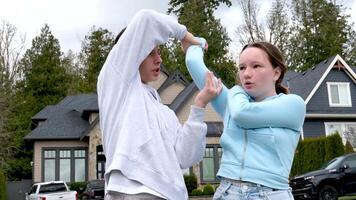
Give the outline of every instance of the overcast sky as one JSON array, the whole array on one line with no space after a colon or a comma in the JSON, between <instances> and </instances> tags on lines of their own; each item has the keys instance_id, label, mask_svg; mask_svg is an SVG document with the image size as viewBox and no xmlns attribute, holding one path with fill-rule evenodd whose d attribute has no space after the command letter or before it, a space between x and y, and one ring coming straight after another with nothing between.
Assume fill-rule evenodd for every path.
<instances>
[{"instance_id":1,"label":"overcast sky","mask_svg":"<svg viewBox=\"0 0 356 200\"><path fill-rule=\"evenodd\" d=\"M31 46L32 39L39 34L41 29L45 23L49 24L51 30L55 37L59 39L62 51L66 52L70 49L77 53L80 50L81 42L92 26L105 28L112 32L116 35L122 28L128 24L130 20L137 11L144 8L149 8L166 13L169 0L0 0L0 21L5 20L18 28L18 32L26 34L27 48ZM222 6L215 12L216 16L221 19L222 24L226 27L230 37L233 37L234 30L241 21L241 14L236 0L233 0L233 6L229 8ZM337 2L344 2L343 5L349 7L348 13L351 14L354 22L356 21L356 0L338 0ZM257 0L260 4L261 18L268 11L271 5L269 0Z\"/></svg>"}]
</instances>

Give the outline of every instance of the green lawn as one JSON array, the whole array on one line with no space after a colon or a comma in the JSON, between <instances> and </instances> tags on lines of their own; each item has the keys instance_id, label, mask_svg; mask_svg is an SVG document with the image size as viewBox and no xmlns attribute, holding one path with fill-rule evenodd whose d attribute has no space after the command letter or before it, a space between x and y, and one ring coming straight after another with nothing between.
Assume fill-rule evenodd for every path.
<instances>
[{"instance_id":1,"label":"green lawn","mask_svg":"<svg viewBox=\"0 0 356 200\"><path fill-rule=\"evenodd\" d=\"M347 196L343 197L339 197L338 200L355 200L356 198L356 196Z\"/></svg>"}]
</instances>

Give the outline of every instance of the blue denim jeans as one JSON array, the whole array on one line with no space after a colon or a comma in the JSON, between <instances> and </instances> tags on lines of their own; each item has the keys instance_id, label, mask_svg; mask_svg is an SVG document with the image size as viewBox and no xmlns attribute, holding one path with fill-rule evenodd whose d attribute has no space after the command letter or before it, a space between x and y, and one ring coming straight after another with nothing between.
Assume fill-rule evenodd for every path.
<instances>
[{"instance_id":1,"label":"blue denim jeans","mask_svg":"<svg viewBox=\"0 0 356 200\"><path fill-rule=\"evenodd\" d=\"M290 189L286 190L274 190L271 188L259 185L254 183L233 181L226 179L222 179L221 182L214 195L213 200L294 200Z\"/></svg>"}]
</instances>

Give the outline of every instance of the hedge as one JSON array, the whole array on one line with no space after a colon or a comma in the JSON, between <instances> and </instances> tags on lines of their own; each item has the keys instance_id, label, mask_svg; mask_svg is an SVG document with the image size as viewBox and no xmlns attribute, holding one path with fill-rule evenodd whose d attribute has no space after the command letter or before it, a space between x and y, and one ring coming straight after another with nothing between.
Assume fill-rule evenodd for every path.
<instances>
[{"instance_id":1,"label":"hedge","mask_svg":"<svg viewBox=\"0 0 356 200\"><path fill-rule=\"evenodd\" d=\"M6 186L7 184L6 177L2 170L0 168L0 200L6 200L7 198L7 193Z\"/></svg>"},{"instance_id":2,"label":"hedge","mask_svg":"<svg viewBox=\"0 0 356 200\"><path fill-rule=\"evenodd\" d=\"M192 195L192 191L196 188L197 188L197 176L196 178L195 174L190 174L192 175L184 175L184 179L187 190L189 195Z\"/></svg>"},{"instance_id":3,"label":"hedge","mask_svg":"<svg viewBox=\"0 0 356 200\"><path fill-rule=\"evenodd\" d=\"M78 195L78 197L81 197L82 194L86 188L87 182L71 182L69 186L69 189L75 191L77 191Z\"/></svg>"},{"instance_id":4,"label":"hedge","mask_svg":"<svg viewBox=\"0 0 356 200\"><path fill-rule=\"evenodd\" d=\"M326 137L312 138L307 138L299 142L297 146L293 163L290 176L292 177L298 175L303 174L307 172L319 169L326 163L332 159L336 157L340 156L350 151L350 147L343 145L340 135L337 133Z\"/></svg>"}]
</instances>

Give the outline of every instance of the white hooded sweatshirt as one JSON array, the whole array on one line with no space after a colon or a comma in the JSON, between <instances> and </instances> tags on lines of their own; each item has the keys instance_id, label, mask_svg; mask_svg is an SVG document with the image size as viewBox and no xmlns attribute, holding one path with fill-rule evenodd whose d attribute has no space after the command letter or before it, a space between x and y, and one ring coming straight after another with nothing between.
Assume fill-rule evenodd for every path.
<instances>
[{"instance_id":1,"label":"white hooded sweatshirt","mask_svg":"<svg viewBox=\"0 0 356 200\"><path fill-rule=\"evenodd\" d=\"M203 121L203 109L193 106L188 120L182 127L174 112L153 98L150 90L154 89L142 83L139 72L139 65L157 45L165 43L171 37L181 40L187 31L185 26L181 25L172 17L149 10L142 10L136 14L117 43L110 52L98 78L97 88L103 148L106 156L106 165L105 180L107 181L112 170L118 170L126 177L131 180L137 181L151 189L158 192L168 199L189 199L181 170L189 167L202 159L205 148L206 125Z\"/></svg>"}]
</instances>

